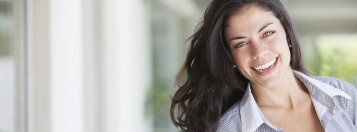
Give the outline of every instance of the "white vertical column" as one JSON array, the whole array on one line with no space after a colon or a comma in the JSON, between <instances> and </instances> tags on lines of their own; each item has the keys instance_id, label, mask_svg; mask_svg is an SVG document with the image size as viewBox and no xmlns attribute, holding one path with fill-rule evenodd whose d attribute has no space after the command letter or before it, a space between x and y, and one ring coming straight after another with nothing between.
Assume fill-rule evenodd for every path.
<instances>
[{"instance_id":1,"label":"white vertical column","mask_svg":"<svg viewBox=\"0 0 357 132\"><path fill-rule=\"evenodd\" d=\"M104 124L102 115L103 113L102 108L103 110L102 90L103 92L102 82L101 65L103 65L101 51L103 44L101 43L101 39L102 35L100 31L101 27L100 6L103 1L93 0L83 0L83 21L83 58L83 79L84 113L84 117L83 132L106 132L102 130Z\"/></svg>"},{"instance_id":2,"label":"white vertical column","mask_svg":"<svg viewBox=\"0 0 357 132\"><path fill-rule=\"evenodd\" d=\"M51 78L50 82L51 92L51 102L52 132L83 132L83 108L84 100L83 102L82 71L82 6L82 0L50 0L50 68Z\"/></svg>"},{"instance_id":3,"label":"white vertical column","mask_svg":"<svg viewBox=\"0 0 357 132\"><path fill-rule=\"evenodd\" d=\"M118 101L117 106L118 112L117 116L118 120L118 132L145 132L149 131L146 119L145 118L145 104L146 90L150 87L151 75L151 52L150 54L151 49L148 31L150 22L148 11L148 1L142 0L119 0L116 4L116 21L118 25L116 27L116 36L118 44L117 47L118 54L117 63L118 69L116 74L118 75L117 81L118 85L117 96Z\"/></svg>"},{"instance_id":4,"label":"white vertical column","mask_svg":"<svg viewBox=\"0 0 357 132\"><path fill-rule=\"evenodd\" d=\"M51 106L50 87L50 64L49 29L49 0L27 0L27 13L26 11L27 19L27 45L28 57L27 55L28 65L27 69L28 71L27 82L28 85L27 110L28 117L27 130L29 132L51 132L51 112L50 104Z\"/></svg>"},{"instance_id":5,"label":"white vertical column","mask_svg":"<svg viewBox=\"0 0 357 132\"><path fill-rule=\"evenodd\" d=\"M14 49L16 49L14 53L15 67L16 68L14 71L16 83L15 86L16 91L14 92L17 94L11 93L4 93L10 95L15 95L15 107L12 111L17 113L15 115L9 114L9 116L14 116L15 120L10 122L16 123L7 126L15 126L13 131L20 132L29 131L27 127L28 116L27 111L28 109L27 104L28 98L27 93L28 89L27 78L27 66L28 66L27 62L27 58L28 54L27 54L26 37L27 25L26 24L25 18L27 18L27 9L24 1L20 0L14 0L13 3L14 4L13 8L15 26L14 30ZM9 83L14 83L13 79L12 81L6 81ZM6 78L10 78L12 76L5 76ZM10 73L13 70L9 70Z\"/></svg>"},{"instance_id":6,"label":"white vertical column","mask_svg":"<svg viewBox=\"0 0 357 132\"><path fill-rule=\"evenodd\" d=\"M102 34L102 38L103 46L102 48L103 52L102 57L103 55L102 61L102 68L103 74L102 72L103 79L102 77L103 95L103 102L102 106L104 106L103 111L103 132L117 132L118 124L117 126L118 118L117 120L118 111L117 109L118 95L116 94L118 90L117 73L118 67L117 60L118 56L117 45L118 47L117 38L117 31L115 30L118 23L115 18L115 14L117 9L116 4L117 0L104 0L101 6L102 12L102 18L103 20L101 24L102 27L100 31Z\"/></svg>"}]
</instances>

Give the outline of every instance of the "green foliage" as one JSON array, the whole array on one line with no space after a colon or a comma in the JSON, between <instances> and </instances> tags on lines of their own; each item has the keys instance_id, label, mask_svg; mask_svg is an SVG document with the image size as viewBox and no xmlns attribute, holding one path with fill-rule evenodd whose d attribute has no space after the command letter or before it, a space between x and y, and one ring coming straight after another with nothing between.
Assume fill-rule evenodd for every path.
<instances>
[{"instance_id":1,"label":"green foliage","mask_svg":"<svg viewBox=\"0 0 357 132\"><path fill-rule=\"evenodd\" d=\"M11 47L10 42L11 44L10 39L9 34L8 34L1 32L0 33L0 57L3 56L8 56L10 53L11 55L10 50L10 45Z\"/></svg>"},{"instance_id":2,"label":"green foliage","mask_svg":"<svg viewBox=\"0 0 357 132\"><path fill-rule=\"evenodd\" d=\"M315 56L305 59L305 63L308 68L313 75L326 76L335 77L343 79L351 83L356 85L357 75L357 53L354 51L357 51L357 45L354 43L357 43L357 37L352 37L349 39L343 36L329 36L318 39L317 44L315 48L316 52L315 51Z\"/></svg>"},{"instance_id":3,"label":"green foliage","mask_svg":"<svg viewBox=\"0 0 357 132\"><path fill-rule=\"evenodd\" d=\"M168 87L169 85L166 80L162 79L159 79L159 77L154 77L152 88L151 87L147 93L146 108L146 115L152 119L153 121L153 131L158 132L167 132L169 125L170 127L171 121L169 115L169 110L170 100L169 91Z\"/></svg>"},{"instance_id":4,"label":"green foliage","mask_svg":"<svg viewBox=\"0 0 357 132\"><path fill-rule=\"evenodd\" d=\"M4 56L8 56L11 55L12 46L13 40L14 24L11 12L11 5L10 3L5 1L5 2L0 1L0 40L0 57Z\"/></svg>"}]
</instances>

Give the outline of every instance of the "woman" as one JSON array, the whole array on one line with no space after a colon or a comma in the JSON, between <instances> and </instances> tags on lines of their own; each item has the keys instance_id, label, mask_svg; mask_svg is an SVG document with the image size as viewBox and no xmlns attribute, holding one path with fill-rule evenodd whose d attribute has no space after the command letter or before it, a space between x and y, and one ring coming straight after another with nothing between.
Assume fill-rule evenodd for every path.
<instances>
[{"instance_id":1,"label":"woman","mask_svg":"<svg viewBox=\"0 0 357 132\"><path fill-rule=\"evenodd\" d=\"M191 44L181 75L188 75L173 97L170 114L175 125L186 131L202 132L207 131L231 132L276 131L310 131L357 132L356 121L357 116L356 107L356 88L344 81L333 78L307 76L301 61L300 48L288 14L280 0L213 0L206 11L202 25L192 37Z\"/></svg>"}]
</instances>

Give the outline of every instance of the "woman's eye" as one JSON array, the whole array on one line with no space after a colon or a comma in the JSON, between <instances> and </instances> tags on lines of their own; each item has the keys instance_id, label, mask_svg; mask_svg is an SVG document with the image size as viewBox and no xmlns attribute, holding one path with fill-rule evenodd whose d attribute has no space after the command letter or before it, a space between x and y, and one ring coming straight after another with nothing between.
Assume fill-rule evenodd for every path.
<instances>
[{"instance_id":1,"label":"woman's eye","mask_svg":"<svg viewBox=\"0 0 357 132\"><path fill-rule=\"evenodd\" d=\"M270 36L276 32L274 31L268 31L263 34L263 38Z\"/></svg>"},{"instance_id":2,"label":"woman's eye","mask_svg":"<svg viewBox=\"0 0 357 132\"><path fill-rule=\"evenodd\" d=\"M241 42L234 45L235 50L237 48L244 47L242 46L249 44L246 42Z\"/></svg>"}]
</instances>

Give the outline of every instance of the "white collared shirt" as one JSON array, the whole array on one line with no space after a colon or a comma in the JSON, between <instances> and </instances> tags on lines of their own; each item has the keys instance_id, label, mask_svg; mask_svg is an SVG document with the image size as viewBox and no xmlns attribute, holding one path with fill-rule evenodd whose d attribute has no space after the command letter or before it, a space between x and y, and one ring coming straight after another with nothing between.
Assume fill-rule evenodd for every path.
<instances>
[{"instance_id":1,"label":"white collared shirt","mask_svg":"<svg viewBox=\"0 0 357 132\"><path fill-rule=\"evenodd\" d=\"M294 71L295 77L299 79L305 86L308 90L314 106L315 110L320 121L326 132L357 132L356 122L357 120L357 101L356 103L357 90L350 84L342 80L334 78L324 77L309 77L298 71ZM264 116L262 112L259 108L251 92L250 84L248 85L245 94L242 99L225 112L220 119L219 124L217 131L220 132L284 132L284 130L274 125L267 120Z\"/></svg>"}]
</instances>

